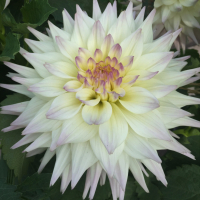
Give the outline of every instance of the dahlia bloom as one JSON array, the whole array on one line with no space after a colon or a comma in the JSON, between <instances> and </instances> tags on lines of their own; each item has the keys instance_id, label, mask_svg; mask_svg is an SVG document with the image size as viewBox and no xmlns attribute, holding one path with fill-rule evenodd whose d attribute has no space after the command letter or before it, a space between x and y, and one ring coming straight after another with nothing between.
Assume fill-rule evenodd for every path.
<instances>
[{"instance_id":1,"label":"dahlia bloom","mask_svg":"<svg viewBox=\"0 0 200 200\"><path fill-rule=\"evenodd\" d=\"M18 65L8 62L4 64L18 73L11 75L13 80L20 84L13 85L1 84L3 87L30 97L30 101L2 107L2 114L8 114L19 115L17 119L8 127L2 130L5 132L21 128L25 128L21 134L25 136L11 148L15 149L25 144L32 143L24 150L29 157L46 151L38 171L40 173L52 157L56 154L56 161L50 184L52 185L61 177L61 192L65 191L69 184L74 188L85 171L86 173L86 180L83 198L87 196L89 190L89 198L93 199L98 182L103 186L107 176L110 182L113 198L123 200L128 176L129 169L143 189L148 192L143 173L147 176L146 168L150 170L163 184L168 185L161 165L161 161L156 150L165 149L173 150L194 159L193 155L175 139L177 136L168 129L184 125L189 126L200 127L200 122L190 118L191 114L181 109L182 106L200 103L199 99L181 94L175 91L178 87L194 81L193 75L199 72L200 68L184 71L180 70L188 63L184 62L189 57L173 58L177 55L169 51L172 44L181 31L169 32L156 40L153 40L152 22L155 14L154 9L143 22L144 10L134 19L132 13L133 6L131 2L125 11L117 17L116 1L113 5L109 3L102 14L97 1L93 1L93 18L89 17L78 5L74 21L65 9L63 13L64 28L60 29L49 22L49 36L43 34L34 29L29 27L30 32L40 41L24 39L34 53L30 53L21 48L20 52L33 68Z\"/></svg>"},{"instance_id":2,"label":"dahlia bloom","mask_svg":"<svg viewBox=\"0 0 200 200\"><path fill-rule=\"evenodd\" d=\"M175 45L178 50L181 48L185 51L186 42L187 38L191 38L197 45L199 43L198 42L194 33L194 28L196 28L200 29L200 25L198 21L197 20L200 16L200 1L198 0L178 0L180 1L174 0L155 0L154 6L156 10L156 14L154 20L155 29L158 29L158 34L162 29L164 26L167 31L171 31L171 30L175 31L179 29L180 28L182 28L182 32L179 36L175 41ZM133 2L138 6L133 9L136 10L141 10L142 5L141 0L130 0Z\"/></svg>"}]
</instances>

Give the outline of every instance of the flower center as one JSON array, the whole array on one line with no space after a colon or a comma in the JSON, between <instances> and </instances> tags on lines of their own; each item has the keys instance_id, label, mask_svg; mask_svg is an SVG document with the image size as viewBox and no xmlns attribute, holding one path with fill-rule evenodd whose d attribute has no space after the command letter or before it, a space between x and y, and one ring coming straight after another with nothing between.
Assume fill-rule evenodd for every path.
<instances>
[{"instance_id":1,"label":"flower center","mask_svg":"<svg viewBox=\"0 0 200 200\"><path fill-rule=\"evenodd\" d=\"M79 72L77 77L79 81L83 83L85 88L89 88L94 90L96 93L100 95L102 101L103 100L107 100L113 102L117 101L118 98L125 95L125 91L121 88L120 87L124 73L124 67L122 63L118 63L118 61L116 57L115 57L111 59L110 57L106 57L105 61L95 62L94 58L89 58L87 62L87 69L85 72L81 70Z\"/></svg>"}]
</instances>

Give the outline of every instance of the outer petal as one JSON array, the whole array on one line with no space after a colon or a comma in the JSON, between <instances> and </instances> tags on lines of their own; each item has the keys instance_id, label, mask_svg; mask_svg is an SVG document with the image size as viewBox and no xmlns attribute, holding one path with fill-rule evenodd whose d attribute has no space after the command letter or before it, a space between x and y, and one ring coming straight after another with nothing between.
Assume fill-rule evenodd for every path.
<instances>
[{"instance_id":1,"label":"outer petal","mask_svg":"<svg viewBox=\"0 0 200 200\"><path fill-rule=\"evenodd\" d=\"M108 121L103 124L100 125L99 130L99 134L102 141L109 154L112 154L118 146L120 146L125 140L127 136L128 132L128 125L121 111L116 105L112 103L112 113L111 117Z\"/></svg>"},{"instance_id":2,"label":"outer petal","mask_svg":"<svg viewBox=\"0 0 200 200\"><path fill-rule=\"evenodd\" d=\"M53 185L60 176L66 167L66 166L70 164L71 158L71 151L70 144L66 144L62 146L57 148L56 151L56 161L55 165L51 179L50 184L50 186Z\"/></svg>"},{"instance_id":3,"label":"outer petal","mask_svg":"<svg viewBox=\"0 0 200 200\"><path fill-rule=\"evenodd\" d=\"M50 102L46 103L37 113L35 116L24 130L22 133L25 135L28 134L39 132L45 132L55 130L62 124L62 121L46 119L46 113L48 110L52 102L51 100Z\"/></svg>"},{"instance_id":4,"label":"outer petal","mask_svg":"<svg viewBox=\"0 0 200 200\"><path fill-rule=\"evenodd\" d=\"M121 188L125 191L128 175L129 169L129 157L124 151L119 158L119 159L116 165L114 176L117 180L119 183Z\"/></svg>"},{"instance_id":5,"label":"outer petal","mask_svg":"<svg viewBox=\"0 0 200 200\"><path fill-rule=\"evenodd\" d=\"M45 101L42 100L36 97L35 97L31 99L28 104L26 108L22 113L16 120L11 123L11 125L17 126L15 125L27 126L28 124L33 118L40 108L44 106L45 105Z\"/></svg>"},{"instance_id":6,"label":"outer petal","mask_svg":"<svg viewBox=\"0 0 200 200\"><path fill-rule=\"evenodd\" d=\"M57 145L61 145L65 143L76 143L85 142L89 140L93 137L98 133L98 126L96 125L88 125L83 119L81 115L81 113L79 113L70 119L64 121L62 126L62 130L59 138L57 142Z\"/></svg>"},{"instance_id":7,"label":"outer petal","mask_svg":"<svg viewBox=\"0 0 200 200\"><path fill-rule=\"evenodd\" d=\"M104 30L100 22L101 21L97 21L93 26L92 31L88 39L87 46L88 46L88 50L92 53L94 53L96 49L100 49L101 46L104 39L106 35Z\"/></svg>"},{"instance_id":8,"label":"outer petal","mask_svg":"<svg viewBox=\"0 0 200 200\"><path fill-rule=\"evenodd\" d=\"M67 81L65 80L67 79L60 78L55 76L51 76L49 77L44 79L40 82L30 86L29 89L29 91L34 92L46 97L54 97L62 94L66 92L63 88L63 87Z\"/></svg>"},{"instance_id":9,"label":"outer petal","mask_svg":"<svg viewBox=\"0 0 200 200\"><path fill-rule=\"evenodd\" d=\"M76 78L77 76L77 69L75 65L71 63L63 62L57 62L52 64L46 63L44 65L50 73L51 73L56 76L63 78Z\"/></svg>"},{"instance_id":10,"label":"outer petal","mask_svg":"<svg viewBox=\"0 0 200 200\"><path fill-rule=\"evenodd\" d=\"M171 139L171 137L167 130L162 121L157 115L152 112L150 112L143 114L138 115L130 112L124 108L119 104L118 105L119 109L120 108L124 115L128 123L131 127L137 134L147 138L156 138L170 141Z\"/></svg>"},{"instance_id":11,"label":"outer petal","mask_svg":"<svg viewBox=\"0 0 200 200\"><path fill-rule=\"evenodd\" d=\"M97 0L93 0L93 18L96 22L100 17L101 15L101 11Z\"/></svg>"},{"instance_id":12,"label":"outer petal","mask_svg":"<svg viewBox=\"0 0 200 200\"><path fill-rule=\"evenodd\" d=\"M63 94L54 99L53 103L52 103L50 108L46 114L47 118L50 119L63 120L68 119L76 115L80 110L82 106L82 103L77 99L76 98L76 94L74 93L66 93L64 94Z\"/></svg>"},{"instance_id":13,"label":"outer petal","mask_svg":"<svg viewBox=\"0 0 200 200\"><path fill-rule=\"evenodd\" d=\"M128 110L134 113L138 114L142 114L150 111L155 109L159 107L159 102L150 92L143 88L139 87L133 87L126 91L126 95L124 97L120 97L120 103Z\"/></svg>"},{"instance_id":14,"label":"outer petal","mask_svg":"<svg viewBox=\"0 0 200 200\"><path fill-rule=\"evenodd\" d=\"M4 64L18 73L25 77L30 78L40 78L39 74L36 72L37 71L28 67L23 66L8 62L4 62Z\"/></svg>"},{"instance_id":15,"label":"outer petal","mask_svg":"<svg viewBox=\"0 0 200 200\"><path fill-rule=\"evenodd\" d=\"M94 154L91 147L89 142L84 142L86 143L72 144L72 187L73 189L85 171L90 167L96 162L97 162L97 159Z\"/></svg>"},{"instance_id":16,"label":"outer petal","mask_svg":"<svg viewBox=\"0 0 200 200\"><path fill-rule=\"evenodd\" d=\"M109 155L106 149L101 141L100 137L97 135L91 139L90 142L92 149L94 153L98 159L101 163L103 167L109 176L113 176L116 164L119 158L119 157L123 151L124 145L125 144L121 144L118 148L116 148L113 154Z\"/></svg>"},{"instance_id":17,"label":"outer petal","mask_svg":"<svg viewBox=\"0 0 200 200\"><path fill-rule=\"evenodd\" d=\"M102 124L110 119L110 118L112 114L112 108L109 102L105 101L101 101L103 102L99 102L96 106L91 106L85 105L82 110L82 116L85 122L89 124L90 125L95 124L97 125Z\"/></svg>"},{"instance_id":18,"label":"outer petal","mask_svg":"<svg viewBox=\"0 0 200 200\"><path fill-rule=\"evenodd\" d=\"M157 153L151 146L150 144L149 146L149 141L145 138L139 136L130 128L129 127L129 132L128 136L126 140L125 147L124 149L127 154L136 159L150 159L154 160L159 163L161 163L162 162Z\"/></svg>"},{"instance_id":19,"label":"outer petal","mask_svg":"<svg viewBox=\"0 0 200 200\"><path fill-rule=\"evenodd\" d=\"M133 175L136 180L147 193L149 193L149 191L146 185L142 171L139 163L136 159L130 158L130 169Z\"/></svg>"}]
</instances>

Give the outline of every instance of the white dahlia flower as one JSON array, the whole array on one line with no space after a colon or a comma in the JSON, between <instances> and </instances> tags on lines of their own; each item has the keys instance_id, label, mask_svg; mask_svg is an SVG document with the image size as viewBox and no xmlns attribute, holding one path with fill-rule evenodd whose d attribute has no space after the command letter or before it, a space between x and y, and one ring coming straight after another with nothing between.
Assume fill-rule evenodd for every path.
<instances>
[{"instance_id":1,"label":"white dahlia flower","mask_svg":"<svg viewBox=\"0 0 200 200\"><path fill-rule=\"evenodd\" d=\"M156 9L156 14L154 19L155 29L158 29L158 33L162 30L163 26L164 24L164 26L167 31L171 31L171 30L175 31L181 28L182 28L182 31L179 36L175 41L175 46L179 51L181 47L185 52L185 49L187 37L191 38L197 45L199 43L198 42L194 33L194 28L196 28L200 29L200 25L197 19L199 19L200 15L200 1L198 0L155 0L154 5ZM133 2L138 6L133 9L136 10L141 10L142 5L141 0L130 0Z\"/></svg>"},{"instance_id":2,"label":"white dahlia flower","mask_svg":"<svg viewBox=\"0 0 200 200\"><path fill-rule=\"evenodd\" d=\"M78 5L74 21L65 9L63 13L64 29L59 29L49 21L49 36L43 34L32 28L28 28L40 41L36 41L28 39L25 40L34 53L29 53L21 48L21 53L33 67L33 69L8 62L4 64L20 74L14 74L12 79L21 84L17 85L0 84L3 87L30 97L30 101L2 107L2 113L18 115L20 116L2 131L6 132L21 128L25 128L22 133L24 137L12 147L14 149L26 144L31 143L25 150L31 156L46 151L38 171L40 173L52 157L56 154L56 161L50 184L53 185L60 176L62 178L61 191L65 191L69 183L74 188L85 171L87 171L85 187L83 194L84 199L90 189L89 198L93 199L98 182L103 185L107 176L110 182L113 198L123 200L129 169L135 178L145 191L149 192L142 173L148 176L145 167L151 171L163 184L168 185L161 165L161 161L156 150L165 149L176 151L193 159L191 152L174 139L176 135L168 129L180 126L189 126L200 127L200 122L190 118L191 114L181 109L182 106L200 103L199 99L181 94L175 91L180 86L194 81L193 75L200 71L199 68L185 71L180 71L186 64L185 60L189 57L173 58L176 54L168 51L180 32L168 33L153 41L152 23L155 15L155 9L143 22L143 10L134 21L132 13L132 3L117 17L116 1L113 5L109 3L102 14L97 1L94 0L93 9L93 18L89 17Z\"/></svg>"}]
</instances>

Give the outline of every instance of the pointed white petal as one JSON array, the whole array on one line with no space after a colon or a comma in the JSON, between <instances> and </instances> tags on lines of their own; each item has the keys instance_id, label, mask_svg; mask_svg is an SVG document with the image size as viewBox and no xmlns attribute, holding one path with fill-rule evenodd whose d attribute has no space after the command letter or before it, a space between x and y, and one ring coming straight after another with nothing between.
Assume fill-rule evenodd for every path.
<instances>
[{"instance_id":1,"label":"pointed white petal","mask_svg":"<svg viewBox=\"0 0 200 200\"><path fill-rule=\"evenodd\" d=\"M43 156L42 161L38 170L38 173L41 173L44 168L55 154L57 152L53 151L49 151L51 150L48 148L45 153L44 158ZM31 135L33 135L32 133Z\"/></svg>"},{"instance_id":2,"label":"pointed white petal","mask_svg":"<svg viewBox=\"0 0 200 200\"><path fill-rule=\"evenodd\" d=\"M30 122L41 107L45 105L45 101L42 100L36 97L32 98L28 103L28 104L26 108L22 113L16 120L11 123L11 125L16 125L27 126L29 122Z\"/></svg>"},{"instance_id":3,"label":"pointed white petal","mask_svg":"<svg viewBox=\"0 0 200 200\"><path fill-rule=\"evenodd\" d=\"M33 27L28 27L28 30L37 38L41 41L52 41L52 39L46 35L43 34L35 29L31 28Z\"/></svg>"},{"instance_id":4,"label":"pointed white petal","mask_svg":"<svg viewBox=\"0 0 200 200\"><path fill-rule=\"evenodd\" d=\"M84 142L89 140L97 134L98 134L98 126L96 125L88 125L83 119L81 113L79 113L72 118L64 121L63 124L61 134L57 142L57 145L61 145L65 143L75 143Z\"/></svg>"},{"instance_id":5,"label":"pointed white petal","mask_svg":"<svg viewBox=\"0 0 200 200\"><path fill-rule=\"evenodd\" d=\"M154 162L156 161L150 160L142 160L142 162L155 176L166 186L167 186L167 182L165 176L165 175L161 166L161 164Z\"/></svg>"},{"instance_id":6,"label":"pointed white petal","mask_svg":"<svg viewBox=\"0 0 200 200\"><path fill-rule=\"evenodd\" d=\"M118 105L119 109L120 108L124 115L128 123L131 127L137 134L147 138L158 138L164 140L171 140L171 136L169 134L162 121L157 115L152 112L150 112L143 114L138 115L130 112L124 108L119 104Z\"/></svg>"},{"instance_id":7,"label":"pointed white petal","mask_svg":"<svg viewBox=\"0 0 200 200\"><path fill-rule=\"evenodd\" d=\"M42 133L34 133L36 134L27 135L25 136L14 145L10 148L13 149L14 149L24 145L32 142L36 140L41 134Z\"/></svg>"},{"instance_id":8,"label":"pointed white petal","mask_svg":"<svg viewBox=\"0 0 200 200\"><path fill-rule=\"evenodd\" d=\"M133 158L130 158L129 161L130 169L133 175L136 180L147 193L149 193L149 191L146 185L143 174L142 175L142 171L139 164L137 160Z\"/></svg>"},{"instance_id":9,"label":"pointed white petal","mask_svg":"<svg viewBox=\"0 0 200 200\"><path fill-rule=\"evenodd\" d=\"M57 148L56 151L56 161L55 165L51 179L50 184L51 185L49 186L54 185L54 184L63 172L65 170L66 166L70 164L71 160L71 148L70 144L66 144L62 146Z\"/></svg>"},{"instance_id":10,"label":"pointed white petal","mask_svg":"<svg viewBox=\"0 0 200 200\"><path fill-rule=\"evenodd\" d=\"M62 13L63 17L64 29L65 31L71 34L73 32L74 22L74 21L70 15L65 8Z\"/></svg>"},{"instance_id":11,"label":"pointed white petal","mask_svg":"<svg viewBox=\"0 0 200 200\"><path fill-rule=\"evenodd\" d=\"M96 22L100 17L101 15L101 11L97 0L93 0L93 18Z\"/></svg>"},{"instance_id":12,"label":"pointed white petal","mask_svg":"<svg viewBox=\"0 0 200 200\"><path fill-rule=\"evenodd\" d=\"M72 188L74 188L81 177L86 170L90 167L96 162L97 162L97 159L94 154L89 142L84 142L86 143L72 144L72 181Z\"/></svg>"},{"instance_id":13,"label":"pointed white petal","mask_svg":"<svg viewBox=\"0 0 200 200\"><path fill-rule=\"evenodd\" d=\"M136 159L150 159L154 160L159 163L161 163L162 162L158 155L156 151L152 148L147 139L139 136L130 128L129 129L129 133L127 137L125 145L124 150L127 154Z\"/></svg>"},{"instance_id":14,"label":"pointed white petal","mask_svg":"<svg viewBox=\"0 0 200 200\"><path fill-rule=\"evenodd\" d=\"M48 119L52 119L61 120L69 119L77 114L80 110L82 106L82 104L77 98L76 100L76 95L77 94L69 92L71 93L66 93L59 96L54 99L53 103L52 103L50 108L46 114L46 116Z\"/></svg>"},{"instance_id":15,"label":"pointed white petal","mask_svg":"<svg viewBox=\"0 0 200 200\"><path fill-rule=\"evenodd\" d=\"M42 80L42 81L30 86L29 89L29 91L34 92L43 96L48 97L55 97L64 93L66 93L66 92L63 88L63 87L67 81L67 79L65 79L58 77L54 76L50 76Z\"/></svg>"},{"instance_id":16,"label":"pointed white petal","mask_svg":"<svg viewBox=\"0 0 200 200\"><path fill-rule=\"evenodd\" d=\"M53 101L50 101L44 105L37 113L28 125L24 130L22 133L24 134L24 135L33 133L38 132L46 132L50 131L55 130L62 124L62 121L55 120L51 120L46 118L46 113L49 109L52 102Z\"/></svg>"},{"instance_id":17,"label":"pointed white petal","mask_svg":"<svg viewBox=\"0 0 200 200\"><path fill-rule=\"evenodd\" d=\"M112 114L109 120L99 126L99 135L103 143L109 154L112 154L115 150L118 147L124 142L127 136L128 132L128 125L121 111L116 105L112 103L111 105L112 107ZM122 133L123 131L123 135Z\"/></svg>"},{"instance_id":18,"label":"pointed white petal","mask_svg":"<svg viewBox=\"0 0 200 200\"><path fill-rule=\"evenodd\" d=\"M88 39L87 45L88 49L91 53L94 53L96 49L100 49L104 39L106 35L104 30L100 22L101 21L97 21L93 26L91 33Z\"/></svg>"},{"instance_id":19,"label":"pointed white petal","mask_svg":"<svg viewBox=\"0 0 200 200\"><path fill-rule=\"evenodd\" d=\"M32 69L28 67L23 66L8 62L4 62L4 64L18 73L25 77L30 78L40 78L39 74L33 69Z\"/></svg>"},{"instance_id":20,"label":"pointed white petal","mask_svg":"<svg viewBox=\"0 0 200 200\"><path fill-rule=\"evenodd\" d=\"M24 151L29 152L38 148L45 147L49 147L49 146L51 142L51 134L50 132L46 132L42 134L32 143L32 144L27 147Z\"/></svg>"},{"instance_id":21,"label":"pointed white petal","mask_svg":"<svg viewBox=\"0 0 200 200\"><path fill-rule=\"evenodd\" d=\"M13 91L27 96L31 98L35 96L34 95L32 92L28 91L27 87L22 85L8 84L0 84L0 87Z\"/></svg>"},{"instance_id":22,"label":"pointed white petal","mask_svg":"<svg viewBox=\"0 0 200 200\"><path fill-rule=\"evenodd\" d=\"M114 173L115 167L120 155L121 155L122 152L124 147L124 144L122 144L117 148L115 149L114 153L109 155L105 147L101 141L100 137L97 135L91 139L90 142L92 149L95 155L98 159L104 168L108 175L112 177Z\"/></svg>"}]
</instances>

